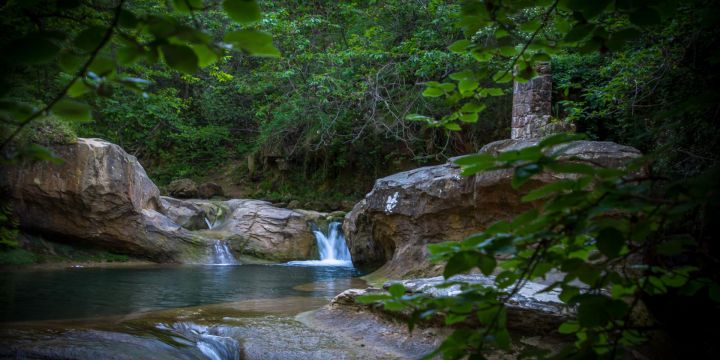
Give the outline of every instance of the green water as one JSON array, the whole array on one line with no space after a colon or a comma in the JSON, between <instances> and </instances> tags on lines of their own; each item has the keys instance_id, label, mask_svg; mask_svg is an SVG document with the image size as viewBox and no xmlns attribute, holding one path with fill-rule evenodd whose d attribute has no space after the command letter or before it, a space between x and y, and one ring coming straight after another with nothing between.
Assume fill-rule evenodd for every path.
<instances>
[{"instance_id":1,"label":"green water","mask_svg":"<svg viewBox=\"0 0 720 360\"><path fill-rule=\"evenodd\" d=\"M355 269L347 267L327 266L240 265L236 266L165 266L134 268L86 268L44 271L17 271L0 273L0 288L4 292L0 298L0 322L9 322L87 318L127 314L167 309L259 299L267 299L293 297L316 297L329 298L350 287L351 278L359 275ZM322 283L322 286L308 286L307 283Z\"/></svg>"}]
</instances>

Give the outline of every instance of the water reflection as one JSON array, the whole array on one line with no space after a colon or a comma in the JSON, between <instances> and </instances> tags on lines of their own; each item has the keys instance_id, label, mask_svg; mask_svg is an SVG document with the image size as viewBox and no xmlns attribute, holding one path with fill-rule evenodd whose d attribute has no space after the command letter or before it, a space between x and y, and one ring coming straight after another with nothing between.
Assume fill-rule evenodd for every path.
<instances>
[{"instance_id":1,"label":"water reflection","mask_svg":"<svg viewBox=\"0 0 720 360\"><path fill-rule=\"evenodd\" d=\"M80 318L127 314L137 312L249 300L296 296L309 296L330 298L351 285L350 278L358 275L355 269L344 267L298 267L263 265L242 265L238 266L175 266L136 268L94 268L47 271L21 271L0 273L0 287L3 291L0 301L0 322ZM312 282L318 282L333 285L319 286L309 292L295 287Z\"/></svg>"}]
</instances>

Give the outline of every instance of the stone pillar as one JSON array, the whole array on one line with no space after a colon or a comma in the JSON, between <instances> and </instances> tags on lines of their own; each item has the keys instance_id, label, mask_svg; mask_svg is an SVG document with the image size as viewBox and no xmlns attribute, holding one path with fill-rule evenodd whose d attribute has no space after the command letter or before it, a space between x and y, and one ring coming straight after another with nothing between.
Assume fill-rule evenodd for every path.
<instances>
[{"instance_id":1,"label":"stone pillar","mask_svg":"<svg viewBox=\"0 0 720 360\"><path fill-rule=\"evenodd\" d=\"M547 126L550 122L551 114L551 105L552 83L551 68L549 63L538 63L536 66L537 77L525 83L514 82L511 133L511 139L524 139L539 138L546 135Z\"/></svg>"}]
</instances>

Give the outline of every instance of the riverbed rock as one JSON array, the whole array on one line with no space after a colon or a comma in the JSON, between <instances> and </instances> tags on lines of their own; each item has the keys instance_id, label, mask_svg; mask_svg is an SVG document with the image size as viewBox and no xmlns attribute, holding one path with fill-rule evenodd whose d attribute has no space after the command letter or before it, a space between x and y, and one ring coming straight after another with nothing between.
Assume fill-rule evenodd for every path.
<instances>
[{"instance_id":1,"label":"riverbed rock","mask_svg":"<svg viewBox=\"0 0 720 360\"><path fill-rule=\"evenodd\" d=\"M354 264L361 267L376 269L381 266L373 276L380 278L398 278L432 276L440 273L442 266L429 264L426 248L428 244L450 240L460 240L485 228L496 221L511 218L534 205L520 200L525 192L542 184L558 180L561 176L545 173L535 177L518 190L511 187L512 170L504 170L484 172L470 177L462 177L458 166L451 162L439 165L424 167L391 175L377 180L371 192L355 206L345 219L343 227ZM557 146L552 150L561 154L560 158L605 167L619 167L642 155L637 149L609 142L577 141ZM479 152L494 154L536 145L539 140L503 140L486 145Z\"/></svg>"},{"instance_id":2,"label":"riverbed rock","mask_svg":"<svg viewBox=\"0 0 720 360\"><path fill-rule=\"evenodd\" d=\"M168 194L173 197L180 198L194 198L198 196L198 189L197 185L193 180L185 178L177 179L172 181L167 187Z\"/></svg>"},{"instance_id":3,"label":"riverbed rock","mask_svg":"<svg viewBox=\"0 0 720 360\"><path fill-rule=\"evenodd\" d=\"M221 185L213 182L207 182L199 185L197 189L197 196L202 199L210 199L217 196L224 196L224 191Z\"/></svg>"},{"instance_id":4,"label":"riverbed rock","mask_svg":"<svg viewBox=\"0 0 720 360\"><path fill-rule=\"evenodd\" d=\"M103 140L81 138L74 144L51 146L52 151L65 162L58 164L45 161L2 168L0 183L7 194L13 201L13 207L19 219L22 230L32 233L40 233L91 246L159 261L180 261L192 256L202 244L190 233L162 214L158 189L148 177L138 161L118 146Z\"/></svg>"},{"instance_id":5,"label":"riverbed rock","mask_svg":"<svg viewBox=\"0 0 720 360\"><path fill-rule=\"evenodd\" d=\"M321 218L323 214L311 211L298 211L273 206L270 202L246 199L234 199L223 202L228 209L228 214L213 230L202 233L206 236L228 241L232 250L238 254L273 261L281 261L317 259L316 241L309 224Z\"/></svg>"},{"instance_id":6,"label":"riverbed rock","mask_svg":"<svg viewBox=\"0 0 720 360\"><path fill-rule=\"evenodd\" d=\"M508 328L531 333L543 333L555 330L559 324L575 316L575 312L559 299L560 290L554 290L541 292L547 285L529 281L507 301L508 319ZM383 284L383 289L370 287L365 289L348 289L336 296L330 303L330 307L345 307L352 306L362 308L363 310L379 312L399 319L403 318L403 313L385 311L382 307L358 302L356 298L366 295L372 295L384 293L393 284L398 283L404 286L407 294L413 295L417 294L428 295L432 297L451 297L461 293L460 285L453 285L448 287L440 286L446 280L441 276L429 278L418 278L393 281L389 281ZM494 276L487 276L480 274L455 275L447 280L494 287Z\"/></svg>"}]
</instances>

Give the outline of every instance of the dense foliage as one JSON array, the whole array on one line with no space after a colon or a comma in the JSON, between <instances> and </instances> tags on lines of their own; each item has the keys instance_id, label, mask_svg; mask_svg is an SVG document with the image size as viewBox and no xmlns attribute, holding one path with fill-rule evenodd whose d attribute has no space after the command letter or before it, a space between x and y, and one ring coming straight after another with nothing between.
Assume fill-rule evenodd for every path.
<instances>
[{"instance_id":1,"label":"dense foliage","mask_svg":"<svg viewBox=\"0 0 720 360\"><path fill-rule=\"evenodd\" d=\"M719 8L715 2L572 1L522 2L469 1L463 5L461 22L468 38L450 46L458 52L471 52L480 63L479 70L451 74L448 82L430 84L425 95L446 96L459 107L459 111L437 118L418 115L412 117L445 128L482 109L482 100L497 83L533 78L536 62L552 60L555 69L556 115L570 121L595 138L610 138L636 145L653 155L620 170L596 168L556 157L566 142L574 139L563 135L546 138L539 145L498 155L472 155L457 160L466 176L482 171L513 171L513 186L525 194L523 200L541 205L508 221L501 221L462 241L429 246L434 260L445 262L446 286L461 285L459 296L438 298L406 294L401 284L392 285L389 294L366 296L365 301L383 300L386 309L411 311L410 323L438 316L457 329L435 353L447 358L484 358L493 349L511 350L506 304L528 280L546 277L551 271L560 271L563 277L545 289L561 288L560 300L576 311L577 318L560 325L559 333L575 335L575 342L551 357L566 358L617 358L651 340L651 356L661 356L663 346L675 356L710 357L717 353L717 331L695 330L693 323L700 317L717 321L720 299L716 238L717 226L711 218L717 213L719 175L718 166L718 92L712 89L717 80L718 25L713 16ZM487 275L496 274L494 287L457 282L450 276L475 269ZM546 171L562 175L562 180L534 189L522 188L529 179ZM492 73L483 63L498 56L508 58L512 67ZM535 349L522 349L525 356L540 357L549 355Z\"/></svg>"},{"instance_id":2,"label":"dense foliage","mask_svg":"<svg viewBox=\"0 0 720 360\"><path fill-rule=\"evenodd\" d=\"M540 207L466 239L434 246L429 250L437 261L446 262L445 276L477 269L486 274L496 273L496 288L464 284L460 297L434 299L407 294L397 285L380 298L390 310L410 309L413 322L438 315L457 330L438 350L445 358L482 358L490 348L510 349L505 303L526 282L558 269L565 277L553 285L562 289L561 300L577 310L578 317L558 329L576 340L559 357L618 358L665 333L676 339L673 351L705 357L717 352L716 331L696 331L695 318L718 320L718 251L715 242L718 195L718 69L720 37L716 16L720 7L712 0L474 1L265 1L258 6L254 1L8 1L2 5L2 79L0 107L3 155L14 161L21 157L54 160L42 145L73 140L73 135L106 137L139 157L160 184L184 176L198 177L234 164L233 177L260 182L261 196L284 196L290 183L315 186L339 178L377 177L391 171L473 151L508 132L510 83L533 78L537 62L553 63L555 121L572 123L592 140L612 140L636 146L650 156L623 170L596 169L556 159L555 151L573 137L555 136L534 147L493 157L472 155L459 160L466 176L481 171L514 171L514 185ZM534 190L520 186L545 170L565 175L562 181ZM12 216L4 204L0 212L0 244L12 247ZM335 181L320 190L366 191ZM640 320L640 313L649 313L651 320Z\"/></svg>"}]
</instances>

